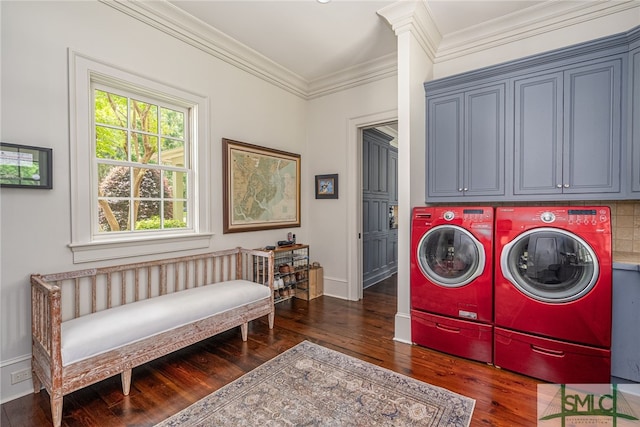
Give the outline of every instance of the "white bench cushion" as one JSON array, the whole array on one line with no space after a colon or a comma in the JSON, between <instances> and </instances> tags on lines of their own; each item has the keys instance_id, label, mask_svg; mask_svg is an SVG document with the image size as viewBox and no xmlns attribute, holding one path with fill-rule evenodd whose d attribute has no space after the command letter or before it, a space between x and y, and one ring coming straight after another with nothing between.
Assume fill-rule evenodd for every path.
<instances>
[{"instance_id":1,"label":"white bench cushion","mask_svg":"<svg viewBox=\"0 0 640 427\"><path fill-rule=\"evenodd\" d=\"M268 287L253 282L242 280L233 280L194 288L119 306L63 322L61 328L62 365L65 366L163 332L266 298L270 298L270 291Z\"/></svg>"}]
</instances>

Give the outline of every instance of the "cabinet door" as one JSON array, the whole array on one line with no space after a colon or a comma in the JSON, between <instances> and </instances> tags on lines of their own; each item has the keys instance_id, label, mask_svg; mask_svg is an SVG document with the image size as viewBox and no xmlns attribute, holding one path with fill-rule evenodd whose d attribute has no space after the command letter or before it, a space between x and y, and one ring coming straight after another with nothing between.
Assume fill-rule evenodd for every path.
<instances>
[{"instance_id":1,"label":"cabinet door","mask_svg":"<svg viewBox=\"0 0 640 427\"><path fill-rule=\"evenodd\" d=\"M504 195L504 160L505 116L505 84L501 84L466 92L464 109L465 113L464 126L465 130L463 163L464 169L463 191L465 196L494 195Z\"/></svg>"},{"instance_id":2,"label":"cabinet door","mask_svg":"<svg viewBox=\"0 0 640 427\"><path fill-rule=\"evenodd\" d=\"M463 180L462 174L463 150L463 93L453 94L453 95L434 98L427 98L427 169L427 197L442 197L461 196Z\"/></svg>"},{"instance_id":3,"label":"cabinet door","mask_svg":"<svg viewBox=\"0 0 640 427\"><path fill-rule=\"evenodd\" d=\"M630 54L631 69L630 90L630 94L632 97L631 110L628 118L631 124L631 135L629 140L631 141L631 158L632 164L631 169L632 171L631 176L632 182L631 187L631 191L635 193L640 192L640 48L633 50ZM637 197L638 195L633 196Z\"/></svg>"},{"instance_id":4,"label":"cabinet door","mask_svg":"<svg viewBox=\"0 0 640 427\"><path fill-rule=\"evenodd\" d=\"M550 194L562 192L562 154L563 72L558 72L528 78L516 79L513 84L514 92L514 194Z\"/></svg>"},{"instance_id":5,"label":"cabinet door","mask_svg":"<svg viewBox=\"0 0 640 427\"><path fill-rule=\"evenodd\" d=\"M388 177L389 169L388 165L389 151L390 145L381 144L374 140L370 140L363 144L363 190L372 193L388 193L389 178Z\"/></svg>"},{"instance_id":6,"label":"cabinet door","mask_svg":"<svg viewBox=\"0 0 640 427\"><path fill-rule=\"evenodd\" d=\"M389 192L389 199L390 203L394 204L398 204L398 185L397 181L398 173L398 156L397 149L392 147L389 151L388 167L389 167L388 173L389 185L388 184Z\"/></svg>"},{"instance_id":7,"label":"cabinet door","mask_svg":"<svg viewBox=\"0 0 640 427\"><path fill-rule=\"evenodd\" d=\"M565 71L564 84L564 134L563 157L563 193L595 193L620 192L620 184L621 112L621 80L622 60L618 59L584 66Z\"/></svg>"},{"instance_id":8,"label":"cabinet door","mask_svg":"<svg viewBox=\"0 0 640 427\"><path fill-rule=\"evenodd\" d=\"M387 265L391 274L397 273L398 249L398 229L394 229L389 231L389 236L387 254Z\"/></svg>"},{"instance_id":9,"label":"cabinet door","mask_svg":"<svg viewBox=\"0 0 640 427\"><path fill-rule=\"evenodd\" d=\"M389 203L387 197L369 197L363 200L363 213L365 213L363 220L363 287L365 288L376 283L388 276L388 263L389 257L388 253L389 227L388 221Z\"/></svg>"}]
</instances>

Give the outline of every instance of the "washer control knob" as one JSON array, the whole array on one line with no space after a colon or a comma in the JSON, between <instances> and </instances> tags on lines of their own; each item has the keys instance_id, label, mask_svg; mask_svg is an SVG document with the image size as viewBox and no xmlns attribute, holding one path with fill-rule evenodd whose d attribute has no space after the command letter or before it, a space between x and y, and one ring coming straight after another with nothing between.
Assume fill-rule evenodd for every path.
<instances>
[{"instance_id":1,"label":"washer control knob","mask_svg":"<svg viewBox=\"0 0 640 427\"><path fill-rule=\"evenodd\" d=\"M450 211L446 211L443 215L443 216L445 220L449 221L453 220L455 216L454 212Z\"/></svg>"},{"instance_id":2,"label":"washer control knob","mask_svg":"<svg viewBox=\"0 0 640 427\"><path fill-rule=\"evenodd\" d=\"M545 223L550 223L554 222L556 217L554 216L556 215L551 212L545 212L540 215L540 219Z\"/></svg>"}]
</instances>

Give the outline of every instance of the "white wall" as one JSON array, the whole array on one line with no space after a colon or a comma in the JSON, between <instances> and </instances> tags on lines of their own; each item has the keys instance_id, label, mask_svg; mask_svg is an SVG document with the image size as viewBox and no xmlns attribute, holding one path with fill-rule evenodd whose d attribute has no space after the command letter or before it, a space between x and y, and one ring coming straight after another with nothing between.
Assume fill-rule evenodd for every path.
<instances>
[{"instance_id":1,"label":"white wall","mask_svg":"<svg viewBox=\"0 0 640 427\"><path fill-rule=\"evenodd\" d=\"M436 79L501 63L573 45L603 37L627 31L640 25L640 2L636 1L629 2L610 2L618 6L615 13L608 10L590 15L569 14L559 23L551 20L546 30L528 23L523 23L522 29L516 27L504 31L505 35L502 43L488 43L487 48L482 50L474 49L461 49L457 54L449 56L446 50L437 53L445 56L435 59L433 78ZM444 46L450 41L445 37L442 42ZM600 2L601 7L605 7L605 2ZM471 38L470 42L477 41Z\"/></svg>"},{"instance_id":2,"label":"white wall","mask_svg":"<svg viewBox=\"0 0 640 427\"><path fill-rule=\"evenodd\" d=\"M393 77L308 101L308 137L306 155L312 161L306 162L310 183L308 211L308 241L313 243L310 249L311 260L320 262L324 269L324 294L346 299L355 299L349 294L350 274L354 266L349 257L349 239L354 237L359 231L354 229L353 215L361 215L361 211L355 212L349 207L355 205L361 198L361 172L358 168L361 163L361 150L353 145L362 143L359 139L353 138L354 126L368 122L369 118L380 117L380 120L396 120L397 80ZM339 173L339 199L315 199L314 186L314 175Z\"/></svg>"},{"instance_id":3,"label":"white wall","mask_svg":"<svg viewBox=\"0 0 640 427\"><path fill-rule=\"evenodd\" d=\"M310 222L308 203L313 186L309 182L309 157L304 155L307 126L305 101L152 28L106 5L96 2L41 2L1 1L2 48L1 141L53 148L54 173L52 190L0 189L1 270L0 283L0 364L2 377L1 398L4 402L31 391L31 381L10 385L10 373L30 366L30 291L28 278L31 273L49 273L97 266L93 264L73 265L71 252L67 245L70 241L70 187L67 48L132 72L209 97L210 102L211 186L214 236L211 243L211 250L238 246L259 247L284 239L288 230L296 233L299 241L306 241ZM222 235L222 202L221 141L223 137L302 154L302 228Z\"/></svg>"}]
</instances>

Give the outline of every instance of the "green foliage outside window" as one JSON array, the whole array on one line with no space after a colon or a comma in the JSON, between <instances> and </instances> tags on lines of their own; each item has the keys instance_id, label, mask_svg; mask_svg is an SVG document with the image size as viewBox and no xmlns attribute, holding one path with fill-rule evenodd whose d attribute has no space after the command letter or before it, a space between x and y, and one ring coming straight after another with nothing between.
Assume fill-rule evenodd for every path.
<instances>
[{"instance_id":1,"label":"green foliage outside window","mask_svg":"<svg viewBox=\"0 0 640 427\"><path fill-rule=\"evenodd\" d=\"M186 228L185 216L188 197L188 163L186 155L185 112L130 97L96 89L94 93L95 149L98 177L99 232Z\"/></svg>"}]
</instances>

